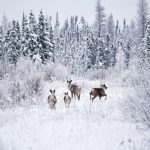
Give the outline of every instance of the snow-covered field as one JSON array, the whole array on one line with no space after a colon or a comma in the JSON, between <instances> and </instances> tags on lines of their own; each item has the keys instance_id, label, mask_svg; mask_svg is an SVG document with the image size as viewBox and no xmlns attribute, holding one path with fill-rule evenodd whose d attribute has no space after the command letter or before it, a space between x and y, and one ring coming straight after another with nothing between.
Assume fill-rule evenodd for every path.
<instances>
[{"instance_id":1,"label":"snow-covered field","mask_svg":"<svg viewBox=\"0 0 150 150\"><path fill-rule=\"evenodd\" d=\"M107 82L108 88L107 92L108 96L106 102L103 97L100 101L97 97L93 103L89 99L89 92L92 87L100 86L98 81L78 80L76 81L82 88L82 93L80 101L76 100L72 100L70 108L66 110L63 100L64 92L67 91L67 87L66 83L60 82L46 83L44 89L45 92L42 100L42 104L28 108L22 108L8 109L0 112L0 150L123 150L150 150L150 133L143 125L130 121L123 115L122 110L121 104L126 96L127 87L122 87L111 84ZM47 103L47 97L49 93L50 88L56 88L56 96L58 101L56 106L56 110L49 110Z\"/></svg>"}]
</instances>

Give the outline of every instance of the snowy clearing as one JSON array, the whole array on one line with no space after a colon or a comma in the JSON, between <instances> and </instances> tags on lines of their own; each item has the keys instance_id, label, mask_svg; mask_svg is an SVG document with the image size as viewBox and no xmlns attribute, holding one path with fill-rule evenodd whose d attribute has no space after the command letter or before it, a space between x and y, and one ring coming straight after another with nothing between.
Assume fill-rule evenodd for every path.
<instances>
[{"instance_id":1,"label":"snowy clearing","mask_svg":"<svg viewBox=\"0 0 150 150\"><path fill-rule=\"evenodd\" d=\"M44 88L44 92L45 91L42 104L37 106L33 106L29 108L23 108L9 109L4 111L0 111L0 150L42 150L40 149L49 150L92 150L90 149L99 150L140 150L148 150L150 147L150 132L146 130L143 125L137 124L135 122L127 121L123 114L122 115L120 104L125 94L126 87L116 87L110 84L107 91L108 97L106 101L104 99L100 100L96 98L93 104L89 99L89 92L91 88L99 85L98 81L81 80L76 82L82 86L82 93L80 101L76 100L72 100L70 108L66 110L63 100L64 93L67 89L66 83L60 82L47 83ZM47 97L49 93L49 88L55 88L58 101L56 105L56 110L49 110L47 103Z\"/></svg>"}]
</instances>

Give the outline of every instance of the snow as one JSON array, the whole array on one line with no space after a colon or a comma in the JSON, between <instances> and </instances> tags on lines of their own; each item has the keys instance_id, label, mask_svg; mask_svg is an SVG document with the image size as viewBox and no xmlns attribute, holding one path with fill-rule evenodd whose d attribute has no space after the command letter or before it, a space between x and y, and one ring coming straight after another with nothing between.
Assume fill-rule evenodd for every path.
<instances>
[{"instance_id":1,"label":"snow","mask_svg":"<svg viewBox=\"0 0 150 150\"><path fill-rule=\"evenodd\" d=\"M61 150L92 150L90 149L99 150L141 150L148 150L150 147L150 132L144 128L144 126L138 123L133 122L126 119L121 110L122 109L120 104L123 100L127 91L128 91L127 87L120 88L113 83L107 81L108 89L107 91L108 97L106 101L103 97L100 101L97 97L93 103L89 100L89 92L92 87L98 87L100 83L99 81L91 81L83 79L78 80L73 80L82 87L82 93L80 102L76 99L71 101L71 105L69 109L65 108L65 105L63 100L64 92L68 91L66 82L57 81L50 83L46 82L44 88L43 100L42 104L36 105L28 108L20 107L17 108L4 110L5 111L0 110L0 150ZM57 99L56 110L49 110L47 103L47 98L49 94L49 89L56 89L56 95Z\"/></svg>"}]
</instances>

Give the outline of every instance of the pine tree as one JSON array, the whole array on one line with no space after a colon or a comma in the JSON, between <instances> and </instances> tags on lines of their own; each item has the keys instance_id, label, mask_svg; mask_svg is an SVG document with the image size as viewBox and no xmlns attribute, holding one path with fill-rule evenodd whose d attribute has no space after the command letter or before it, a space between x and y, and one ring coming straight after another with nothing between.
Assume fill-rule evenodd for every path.
<instances>
[{"instance_id":1,"label":"pine tree","mask_svg":"<svg viewBox=\"0 0 150 150\"><path fill-rule=\"evenodd\" d=\"M2 33L3 37L6 36L8 27L8 20L5 14L4 14L2 18Z\"/></svg>"},{"instance_id":2,"label":"pine tree","mask_svg":"<svg viewBox=\"0 0 150 150\"><path fill-rule=\"evenodd\" d=\"M60 30L59 25L58 12L56 14L56 21L54 29L54 50L55 48L54 57L55 62L57 62L57 57L58 59L61 52L60 51Z\"/></svg>"},{"instance_id":3,"label":"pine tree","mask_svg":"<svg viewBox=\"0 0 150 150\"><path fill-rule=\"evenodd\" d=\"M129 67L130 60L131 46L130 41L129 39L125 45L124 46L126 47L123 48L124 52L124 60L126 69L130 68Z\"/></svg>"},{"instance_id":4,"label":"pine tree","mask_svg":"<svg viewBox=\"0 0 150 150\"><path fill-rule=\"evenodd\" d=\"M29 34L28 43L29 55L31 59L34 59L34 56L38 54L38 50L37 45L38 47L37 36L37 26L35 17L33 13L33 11L31 11L29 15Z\"/></svg>"},{"instance_id":5,"label":"pine tree","mask_svg":"<svg viewBox=\"0 0 150 150\"><path fill-rule=\"evenodd\" d=\"M105 53L105 43L103 39L102 38L98 38L100 39L97 39L97 44L96 44L97 46L96 50L97 48L97 53L95 67L97 69L104 69L106 64Z\"/></svg>"},{"instance_id":6,"label":"pine tree","mask_svg":"<svg viewBox=\"0 0 150 150\"><path fill-rule=\"evenodd\" d=\"M119 22L118 19L116 24L115 31L115 35L117 38L118 35L119 30L118 32L119 29Z\"/></svg>"},{"instance_id":7,"label":"pine tree","mask_svg":"<svg viewBox=\"0 0 150 150\"><path fill-rule=\"evenodd\" d=\"M20 55L20 33L21 35L20 30L20 28L18 23L14 20L12 22L12 26L10 30L9 38L9 42L7 54L7 57L10 63L16 64L17 61Z\"/></svg>"},{"instance_id":8,"label":"pine tree","mask_svg":"<svg viewBox=\"0 0 150 150\"><path fill-rule=\"evenodd\" d=\"M116 59L117 49L117 45L113 44L112 44L110 48L111 48L111 59L110 66L113 67L116 65L117 60Z\"/></svg>"},{"instance_id":9,"label":"pine tree","mask_svg":"<svg viewBox=\"0 0 150 150\"><path fill-rule=\"evenodd\" d=\"M115 31L115 27L113 17L111 13L110 16L108 18L107 25L107 29L108 33L113 41L114 39Z\"/></svg>"},{"instance_id":10,"label":"pine tree","mask_svg":"<svg viewBox=\"0 0 150 150\"><path fill-rule=\"evenodd\" d=\"M21 43L21 47L23 56L28 56L29 54L29 50L28 46L29 42L29 31L28 22L27 18L23 12L22 23L22 32Z\"/></svg>"},{"instance_id":11,"label":"pine tree","mask_svg":"<svg viewBox=\"0 0 150 150\"><path fill-rule=\"evenodd\" d=\"M129 25L130 31L129 35L130 33L131 44L132 42L132 47L138 45L138 37L137 26L135 24L134 20L131 20L130 27ZM136 53L135 52L135 54L136 54Z\"/></svg>"},{"instance_id":12,"label":"pine tree","mask_svg":"<svg viewBox=\"0 0 150 150\"><path fill-rule=\"evenodd\" d=\"M148 23L147 21L146 34L145 32L144 43L145 51L145 55L149 63L150 61L150 20Z\"/></svg>"},{"instance_id":13,"label":"pine tree","mask_svg":"<svg viewBox=\"0 0 150 150\"><path fill-rule=\"evenodd\" d=\"M77 63L78 63L78 68L80 68L80 72L84 73L85 72L89 69L91 68L91 61L92 61L90 57L91 55L91 51L88 46L89 46L88 43L90 37L90 33L91 33L90 29L85 19L82 16L81 21L81 27L79 30L77 25L76 32L79 36L78 38L78 35L76 41L77 41L79 45L79 49L77 53L77 56L79 59Z\"/></svg>"},{"instance_id":14,"label":"pine tree","mask_svg":"<svg viewBox=\"0 0 150 150\"><path fill-rule=\"evenodd\" d=\"M10 35L11 27L10 26L12 25L9 24L6 34L4 37L3 45L4 45L3 51L4 53L4 59L7 60L8 53L10 44Z\"/></svg>"},{"instance_id":15,"label":"pine tree","mask_svg":"<svg viewBox=\"0 0 150 150\"><path fill-rule=\"evenodd\" d=\"M17 36L16 42L17 40L16 48L18 51L18 58L21 54L21 34L20 25L18 21L16 23L16 38Z\"/></svg>"},{"instance_id":16,"label":"pine tree","mask_svg":"<svg viewBox=\"0 0 150 150\"><path fill-rule=\"evenodd\" d=\"M52 52L53 56L52 61L55 62L54 57L54 36L53 29L51 21L52 20L50 16L49 30L50 46L50 51Z\"/></svg>"},{"instance_id":17,"label":"pine tree","mask_svg":"<svg viewBox=\"0 0 150 150\"><path fill-rule=\"evenodd\" d=\"M1 25L0 27L0 60L2 60L4 56L4 46L3 43L4 45L3 40L3 31Z\"/></svg>"},{"instance_id":18,"label":"pine tree","mask_svg":"<svg viewBox=\"0 0 150 150\"><path fill-rule=\"evenodd\" d=\"M48 21L44 16L42 11L40 11L38 26L38 48L40 57L42 61L42 63L46 63L49 60L51 60L52 62L53 58L53 54L50 50L50 41L49 34Z\"/></svg>"},{"instance_id":19,"label":"pine tree","mask_svg":"<svg viewBox=\"0 0 150 150\"><path fill-rule=\"evenodd\" d=\"M147 23L147 24L145 36L143 39L143 41L139 49L139 57L140 67L142 67L146 69L150 69L150 21L148 22Z\"/></svg>"},{"instance_id":20,"label":"pine tree","mask_svg":"<svg viewBox=\"0 0 150 150\"><path fill-rule=\"evenodd\" d=\"M111 66L111 58L112 60L111 54L112 48L111 50L112 46L112 42L110 41L112 41L110 35L106 35L105 48L104 46L103 55L104 55L103 60L104 68L106 69Z\"/></svg>"},{"instance_id":21,"label":"pine tree","mask_svg":"<svg viewBox=\"0 0 150 150\"><path fill-rule=\"evenodd\" d=\"M60 57L56 58L58 59L59 58L59 62L65 65L65 66L69 66L68 65L70 54L68 49L69 45L69 41L70 43L69 38L69 25L68 20L69 19L65 20L64 26L62 28L60 32L60 54L59 52L60 56Z\"/></svg>"},{"instance_id":22,"label":"pine tree","mask_svg":"<svg viewBox=\"0 0 150 150\"><path fill-rule=\"evenodd\" d=\"M126 20L124 18L123 25L124 30L126 27Z\"/></svg>"},{"instance_id":23,"label":"pine tree","mask_svg":"<svg viewBox=\"0 0 150 150\"><path fill-rule=\"evenodd\" d=\"M101 5L100 0L97 0L96 9L96 17L94 29L95 31L95 35L98 39L99 38L104 35L105 31L105 18L104 7Z\"/></svg>"},{"instance_id":24,"label":"pine tree","mask_svg":"<svg viewBox=\"0 0 150 150\"><path fill-rule=\"evenodd\" d=\"M138 28L139 38L140 42L143 37L144 39L146 27L146 23L148 20L148 12L149 14L148 9L148 4L146 0L139 0L138 3L138 9L137 14L138 12L137 16L138 14L137 19Z\"/></svg>"},{"instance_id":25,"label":"pine tree","mask_svg":"<svg viewBox=\"0 0 150 150\"><path fill-rule=\"evenodd\" d=\"M94 67L96 63L97 53L97 43L95 38L92 32L91 31L88 35L87 42L86 46L87 44L87 51L89 51L89 56L88 56L90 60L90 62L91 62L89 66L91 67L89 68L94 68Z\"/></svg>"},{"instance_id":26,"label":"pine tree","mask_svg":"<svg viewBox=\"0 0 150 150\"><path fill-rule=\"evenodd\" d=\"M121 45L123 52L124 65L124 69L128 69L129 67L131 52L131 47L133 42L132 41L131 30L127 24L126 23L125 18L124 20L124 24L123 22L124 26L121 34L122 42L121 40Z\"/></svg>"}]
</instances>

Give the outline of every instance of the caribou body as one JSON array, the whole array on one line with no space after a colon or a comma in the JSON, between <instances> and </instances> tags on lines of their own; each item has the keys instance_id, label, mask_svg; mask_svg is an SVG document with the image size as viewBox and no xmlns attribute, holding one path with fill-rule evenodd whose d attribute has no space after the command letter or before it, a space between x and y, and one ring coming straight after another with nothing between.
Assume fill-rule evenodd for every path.
<instances>
[{"instance_id":1,"label":"caribou body","mask_svg":"<svg viewBox=\"0 0 150 150\"><path fill-rule=\"evenodd\" d=\"M76 98L77 96L78 100L80 100L81 88L80 86L76 84L72 84L72 80L68 81L67 79L68 89L70 90L72 99L74 98L72 97Z\"/></svg>"},{"instance_id":2,"label":"caribou body","mask_svg":"<svg viewBox=\"0 0 150 150\"><path fill-rule=\"evenodd\" d=\"M64 97L64 101L66 108L68 108L70 104L71 100L71 98L68 94L68 92L66 92Z\"/></svg>"},{"instance_id":3,"label":"caribou body","mask_svg":"<svg viewBox=\"0 0 150 150\"><path fill-rule=\"evenodd\" d=\"M56 108L55 104L56 106L57 100L55 94L55 89L53 90L54 91L50 90L51 95L49 95L47 99L48 99L48 104L51 109L55 109Z\"/></svg>"},{"instance_id":4,"label":"caribou body","mask_svg":"<svg viewBox=\"0 0 150 150\"><path fill-rule=\"evenodd\" d=\"M101 97L105 97L105 101L107 98L107 94L105 93L105 89L107 89L107 87L104 83L103 86L102 84L100 88L93 88L90 93L90 101L92 99L92 103L93 101L97 96L101 99ZM94 97L92 97L92 96L93 96Z\"/></svg>"}]
</instances>

